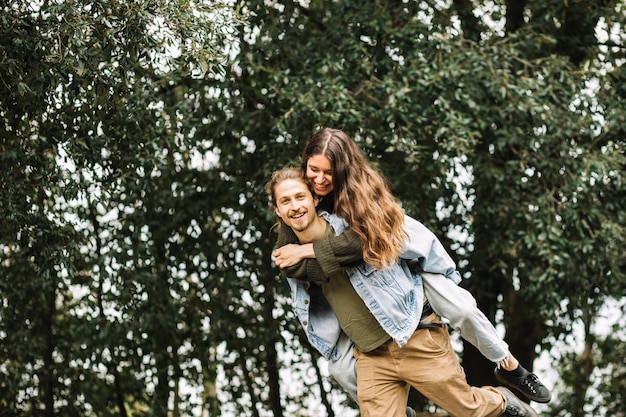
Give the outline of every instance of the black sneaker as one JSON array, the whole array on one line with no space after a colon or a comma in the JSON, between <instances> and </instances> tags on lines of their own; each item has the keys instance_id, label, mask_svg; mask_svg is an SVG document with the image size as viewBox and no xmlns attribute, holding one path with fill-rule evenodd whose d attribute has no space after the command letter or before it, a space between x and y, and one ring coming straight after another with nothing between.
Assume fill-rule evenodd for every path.
<instances>
[{"instance_id":1,"label":"black sneaker","mask_svg":"<svg viewBox=\"0 0 626 417\"><path fill-rule=\"evenodd\" d=\"M538 417L538 414L526 403L522 401L518 398L508 389L504 387L497 387L495 388L504 395L506 399L506 408L501 417Z\"/></svg>"},{"instance_id":2,"label":"black sneaker","mask_svg":"<svg viewBox=\"0 0 626 417\"><path fill-rule=\"evenodd\" d=\"M495 376L498 381L515 390L530 400L542 403L548 403L551 399L551 394L549 389L539 381L538 377L533 373L531 373L519 365L524 374L520 377L513 377L505 371L496 368L494 372Z\"/></svg>"}]
</instances>

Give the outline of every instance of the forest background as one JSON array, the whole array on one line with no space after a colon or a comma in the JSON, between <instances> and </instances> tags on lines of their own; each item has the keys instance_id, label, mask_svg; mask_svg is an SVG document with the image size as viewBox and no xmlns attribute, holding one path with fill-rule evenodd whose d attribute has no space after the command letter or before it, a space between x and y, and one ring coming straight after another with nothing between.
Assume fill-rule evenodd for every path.
<instances>
[{"instance_id":1,"label":"forest background","mask_svg":"<svg viewBox=\"0 0 626 417\"><path fill-rule=\"evenodd\" d=\"M625 1L512 0L479 2L466 0L298 1L8 0L0 8L0 416L357 416L356 408L326 376L325 363L306 341L290 307L288 287L269 257L276 237L271 228L275 218L262 188L273 170L298 162L304 143L320 125L345 129L386 177L407 212L424 223L445 243L484 313L498 326L515 355L530 369L539 356L556 375L553 402L540 408L542 416L617 417L626 415L625 245L626 15ZM459 341L459 353L471 384L492 384L492 365ZM434 412L432 404L412 395L414 407ZM616 315L604 316L608 304Z\"/></svg>"}]
</instances>

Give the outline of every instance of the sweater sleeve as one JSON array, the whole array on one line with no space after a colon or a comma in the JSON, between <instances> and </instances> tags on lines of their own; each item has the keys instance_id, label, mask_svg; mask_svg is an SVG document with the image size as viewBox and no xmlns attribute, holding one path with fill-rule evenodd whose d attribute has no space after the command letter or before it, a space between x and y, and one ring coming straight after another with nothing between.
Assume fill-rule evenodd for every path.
<instances>
[{"instance_id":1,"label":"sweater sleeve","mask_svg":"<svg viewBox=\"0 0 626 417\"><path fill-rule=\"evenodd\" d=\"M316 259L304 259L297 264L280 269L285 277L301 280L306 280L314 282L320 282L326 279L324 273ZM278 248L293 243L298 244L299 242L297 237L290 227L280 227L276 247Z\"/></svg>"},{"instance_id":2,"label":"sweater sleeve","mask_svg":"<svg viewBox=\"0 0 626 417\"><path fill-rule=\"evenodd\" d=\"M360 238L352 229L348 228L340 235L331 237L314 242L313 246L317 261L326 277L349 267L358 265L363 263L363 246Z\"/></svg>"},{"instance_id":3,"label":"sweater sleeve","mask_svg":"<svg viewBox=\"0 0 626 417\"><path fill-rule=\"evenodd\" d=\"M359 265L363 262L362 243L358 235L348 227L341 235L334 235L312 243L316 257L315 259L304 259L295 265L281 269L285 276L302 280L307 280L318 282L325 280L332 274L353 266ZM281 237L282 230L279 232L278 247L283 246L289 243L298 243L297 239L290 228L283 228L293 235L295 241L291 241Z\"/></svg>"}]
</instances>

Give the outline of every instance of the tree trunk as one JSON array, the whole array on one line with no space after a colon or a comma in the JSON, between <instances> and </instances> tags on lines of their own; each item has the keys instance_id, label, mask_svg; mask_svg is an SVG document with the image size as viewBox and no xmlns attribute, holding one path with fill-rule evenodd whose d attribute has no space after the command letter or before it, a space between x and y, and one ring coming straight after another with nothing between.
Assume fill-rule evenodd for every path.
<instances>
[{"instance_id":1,"label":"tree trunk","mask_svg":"<svg viewBox=\"0 0 626 417\"><path fill-rule=\"evenodd\" d=\"M269 398L274 417L283 417L283 409L281 404L279 368L277 351L276 350L277 334L274 329L278 327L273 324L274 320L273 315L273 309L275 305L275 298L274 291L272 286L267 286L266 294L267 300L265 304L264 320L268 325L268 334L266 348L266 370L268 374Z\"/></svg>"},{"instance_id":2,"label":"tree trunk","mask_svg":"<svg viewBox=\"0 0 626 417\"><path fill-rule=\"evenodd\" d=\"M56 276L54 272L47 274L52 282L51 283L46 294L44 313L42 319L45 335L45 350L43 354L44 368L42 374L42 379L41 383L44 397L45 411L44 415L48 417L55 417L54 402L54 394L55 366L53 358L53 353L55 349L54 332L54 318L56 314L56 300L57 294Z\"/></svg>"},{"instance_id":3,"label":"tree trunk","mask_svg":"<svg viewBox=\"0 0 626 417\"><path fill-rule=\"evenodd\" d=\"M509 307L509 313L505 320L507 324L507 331L504 339L509 344L509 348L511 352L526 369L532 370L534 361L537 355L535 349L538 342L541 341L544 335L544 327L542 322L537 318L536 309L533 303L529 300L523 299L511 288L508 295L505 295L506 303Z\"/></svg>"},{"instance_id":4,"label":"tree trunk","mask_svg":"<svg viewBox=\"0 0 626 417\"><path fill-rule=\"evenodd\" d=\"M318 356L314 352L312 355L312 364L315 370L318 382L318 385L320 390L321 400L327 411L328 417L335 417L334 411L328 399L328 392L324 389L323 378L317 360Z\"/></svg>"}]
</instances>

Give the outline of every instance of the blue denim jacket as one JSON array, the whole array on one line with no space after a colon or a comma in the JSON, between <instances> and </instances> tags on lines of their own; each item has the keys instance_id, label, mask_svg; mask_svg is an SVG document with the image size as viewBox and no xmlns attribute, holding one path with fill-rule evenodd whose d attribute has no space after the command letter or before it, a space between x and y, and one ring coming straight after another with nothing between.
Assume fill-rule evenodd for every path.
<instances>
[{"instance_id":1,"label":"blue denim jacket","mask_svg":"<svg viewBox=\"0 0 626 417\"><path fill-rule=\"evenodd\" d=\"M366 264L346 270L353 286L383 328L400 346L404 345L417 328L422 312L424 293L421 276L409 269L408 261L416 262L423 271L444 275L457 284L462 280L453 261L435 235L422 224L409 216L405 216L405 229L409 237L399 262L382 271ZM339 322L332 309L317 286L312 286L306 281L288 278L296 314L304 329L311 344L326 358L332 360L337 358L340 354L335 346L341 333ZM333 228L337 235L341 234L347 226L346 222L336 214L319 213Z\"/></svg>"}]
</instances>

